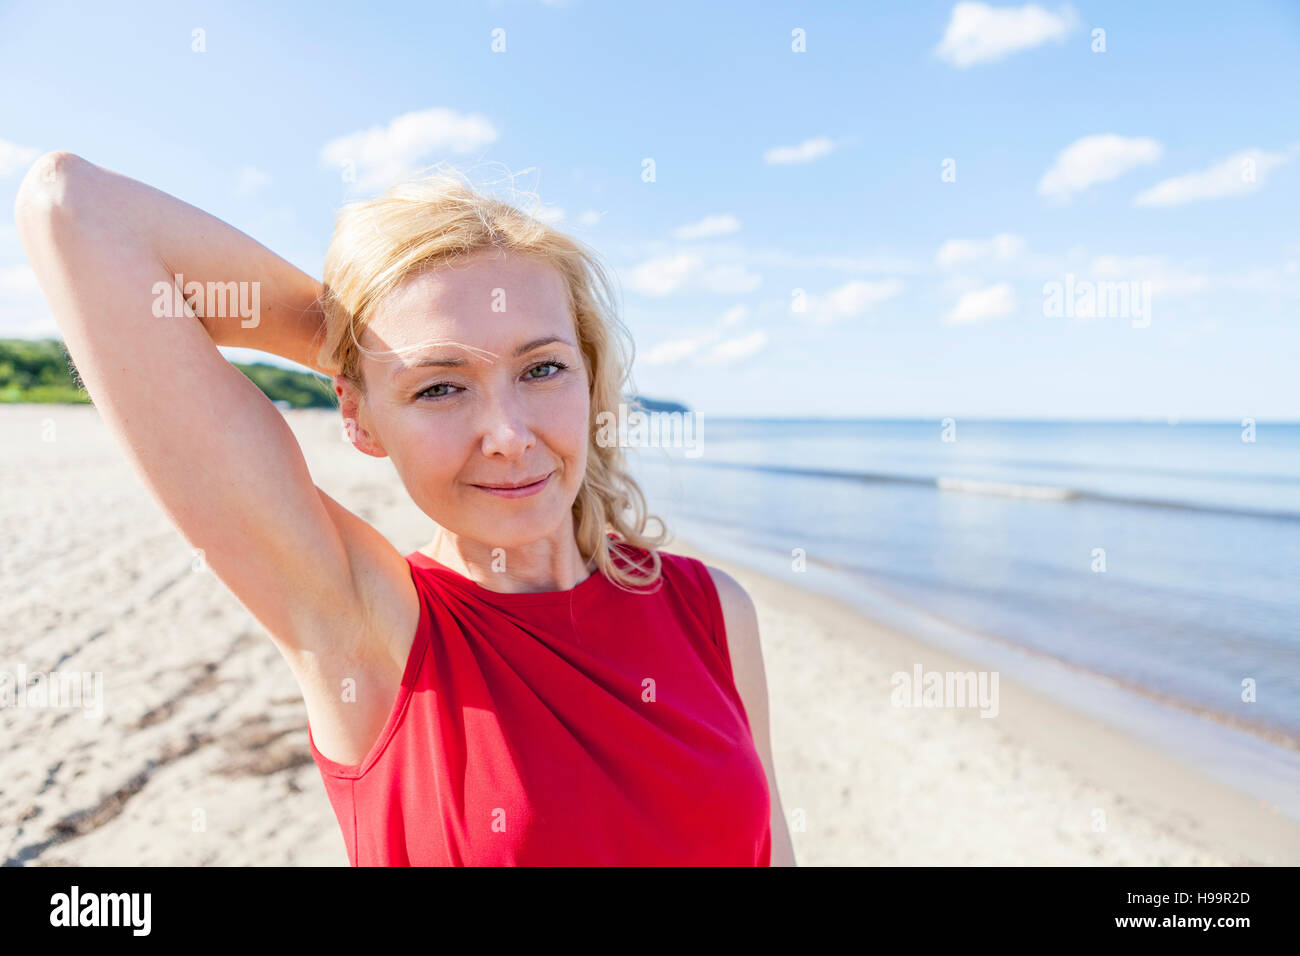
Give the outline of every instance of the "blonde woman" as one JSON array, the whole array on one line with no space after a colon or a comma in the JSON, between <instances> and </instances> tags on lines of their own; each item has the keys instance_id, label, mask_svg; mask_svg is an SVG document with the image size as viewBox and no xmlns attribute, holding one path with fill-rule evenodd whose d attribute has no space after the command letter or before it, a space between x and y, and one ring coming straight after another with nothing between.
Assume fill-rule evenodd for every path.
<instances>
[{"instance_id":1,"label":"blonde woman","mask_svg":"<svg viewBox=\"0 0 1300 956\"><path fill-rule=\"evenodd\" d=\"M629 369L608 278L585 246L444 172L342 210L326 258L322 285L226 223L159 191L60 150L40 157L20 186L15 212L20 235L86 389L123 450L177 528L268 632L299 682L307 711L310 746L354 865L795 865L772 766L765 682L755 611L746 592L724 572L661 549L667 529L648 534L645 501L618 448L596 441L598 412L616 410ZM360 453L390 458L412 501L438 525L435 540L407 555L314 484L290 428L272 402L222 356L217 346L242 346L280 355L332 377L348 435ZM216 282L257 311L215 309L199 294L179 309L158 309L159 290L188 294Z\"/></svg>"}]
</instances>

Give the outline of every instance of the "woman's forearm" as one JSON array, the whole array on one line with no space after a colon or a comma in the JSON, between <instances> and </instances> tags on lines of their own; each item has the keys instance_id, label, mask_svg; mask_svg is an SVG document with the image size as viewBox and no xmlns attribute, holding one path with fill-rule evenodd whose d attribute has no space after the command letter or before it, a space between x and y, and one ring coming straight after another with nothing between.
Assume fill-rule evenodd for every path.
<instances>
[{"instance_id":1,"label":"woman's forearm","mask_svg":"<svg viewBox=\"0 0 1300 956\"><path fill-rule=\"evenodd\" d=\"M329 375L333 370L322 367L317 353L323 337L322 314L319 305L320 283L229 224L171 195L61 150L42 157L27 175L61 181L67 194L60 200L81 224L125 231L150 246L216 345L249 348L275 354ZM180 315L182 310L172 290L154 289L155 315Z\"/></svg>"}]
</instances>

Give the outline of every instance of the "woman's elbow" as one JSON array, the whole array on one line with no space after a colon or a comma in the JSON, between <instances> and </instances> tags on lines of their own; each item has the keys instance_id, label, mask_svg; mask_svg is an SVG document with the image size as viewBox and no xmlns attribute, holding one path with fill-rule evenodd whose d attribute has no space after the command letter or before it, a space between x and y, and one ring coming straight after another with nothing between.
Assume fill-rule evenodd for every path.
<instances>
[{"instance_id":1,"label":"woman's elbow","mask_svg":"<svg viewBox=\"0 0 1300 956\"><path fill-rule=\"evenodd\" d=\"M25 175L19 186L14 202L14 219L21 231L24 223L37 216L49 214L57 210L68 210L73 193L71 187L90 164L75 153L65 150L53 150L37 158Z\"/></svg>"}]
</instances>

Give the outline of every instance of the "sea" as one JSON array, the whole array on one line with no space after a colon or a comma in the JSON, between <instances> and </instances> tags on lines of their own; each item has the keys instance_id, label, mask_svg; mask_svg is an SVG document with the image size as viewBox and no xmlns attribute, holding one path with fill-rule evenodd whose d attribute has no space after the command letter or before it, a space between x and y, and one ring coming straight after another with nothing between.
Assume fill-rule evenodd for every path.
<instances>
[{"instance_id":1,"label":"sea","mask_svg":"<svg viewBox=\"0 0 1300 956\"><path fill-rule=\"evenodd\" d=\"M1300 821L1300 424L1259 422L1055 422L1047 421L722 419L697 415L690 434L665 430L628 449L630 463L655 512L680 536L723 557L853 603L874 618L1020 681L1164 750Z\"/></svg>"}]
</instances>

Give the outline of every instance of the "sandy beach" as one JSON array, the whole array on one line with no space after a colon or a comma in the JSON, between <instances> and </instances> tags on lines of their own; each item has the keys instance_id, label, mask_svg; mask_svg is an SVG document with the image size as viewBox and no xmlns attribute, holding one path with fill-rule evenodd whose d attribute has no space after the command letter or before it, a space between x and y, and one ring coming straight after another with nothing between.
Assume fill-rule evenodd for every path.
<instances>
[{"instance_id":1,"label":"sandy beach","mask_svg":"<svg viewBox=\"0 0 1300 956\"><path fill-rule=\"evenodd\" d=\"M172 527L119 452L93 407L0 405L0 615L0 671L102 673L102 717L81 706L0 708L0 837L8 865L347 865L343 842L308 750L305 709L291 673L262 629ZM749 590L758 608L769 685L776 770L799 865L1294 865L1300 862L1300 829L1276 810L1002 677L998 717L985 720L975 708L901 708L891 703L891 675L900 671L968 671L980 669L867 618L852 607L711 555L708 542L676 539L667 550L693 555L727 570ZM346 442L334 411L287 411L318 486L373 524L404 554L430 539L434 524L409 501L390 464L359 454Z\"/></svg>"}]
</instances>

